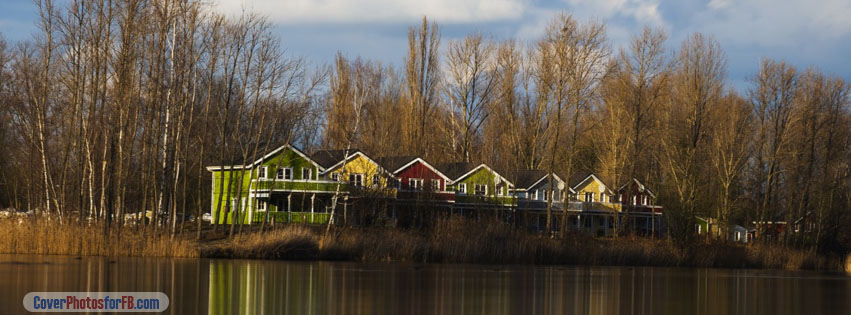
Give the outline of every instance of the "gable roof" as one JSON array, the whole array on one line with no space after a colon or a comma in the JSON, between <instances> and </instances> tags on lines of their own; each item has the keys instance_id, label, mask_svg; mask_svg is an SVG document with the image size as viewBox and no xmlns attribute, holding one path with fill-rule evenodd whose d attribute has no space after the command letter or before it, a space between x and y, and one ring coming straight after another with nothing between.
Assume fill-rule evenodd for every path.
<instances>
[{"instance_id":1,"label":"gable roof","mask_svg":"<svg viewBox=\"0 0 851 315\"><path fill-rule=\"evenodd\" d=\"M568 183L569 187L574 188L578 186L580 184L592 174L590 171L577 171L572 174L568 180Z\"/></svg>"},{"instance_id":2,"label":"gable roof","mask_svg":"<svg viewBox=\"0 0 851 315\"><path fill-rule=\"evenodd\" d=\"M287 143L279 146L271 151L263 155L259 158L248 164L244 164L243 159L234 159L235 163L224 166L209 166L205 168L210 171L220 170L226 168L240 169L247 168L252 168L260 164L267 159L277 154L286 149L290 149L297 154L315 166L321 171L324 169L319 163L291 144ZM260 143L256 145L258 149L267 145L264 143ZM254 157L250 157L248 161L254 159Z\"/></svg>"},{"instance_id":3,"label":"gable roof","mask_svg":"<svg viewBox=\"0 0 851 315\"><path fill-rule=\"evenodd\" d=\"M617 189L619 193L626 188L629 184L634 183L639 186L639 191L648 193L652 198L656 197L654 193L636 178L631 178L633 179L622 185Z\"/></svg>"},{"instance_id":4,"label":"gable roof","mask_svg":"<svg viewBox=\"0 0 851 315\"><path fill-rule=\"evenodd\" d=\"M315 159L319 160L326 165L323 173L327 173L332 171L338 167L344 166L344 159L347 151L343 149L338 149L336 150L321 150L314 153ZM348 161L354 160L357 156L361 156L371 163L376 165L381 173L389 173L387 169L358 149L349 149L348 156Z\"/></svg>"},{"instance_id":5,"label":"gable roof","mask_svg":"<svg viewBox=\"0 0 851 315\"><path fill-rule=\"evenodd\" d=\"M478 165L464 162L459 162L455 163L451 163L443 164L437 168L451 179L453 183L461 180L474 173L479 169L484 168L505 182L510 186L514 186L514 184L502 175L483 163Z\"/></svg>"},{"instance_id":6,"label":"gable roof","mask_svg":"<svg viewBox=\"0 0 851 315\"><path fill-rule=\"evenodd\" d=\"M416 163L419 162L443 178L447 182L451 182L452 179L423 159L415 156L392 156L390 157L382 157L377 159L378 163L383 167L394 174L394 175Z\"/></svg>"},{"instance_id":7,"label":"gable roof","mask_svg":"<svg viewBox=\"0 0 851 315\"><path fill-rule=\"evenodd\" d=\"M332 167L340 162L345 158L346 150L344 149L336 149L332 150L320 150L313 153L310 157L313 159L323 167L327 169ZM349 149L349 158L355 155L360 150L354 149Z\"/></svg>"},{"instance_id":8,"label":"gable roof","mask_svg":"<svg viewBox=\"0 0 851 315\"><path fill-rule=\"evenodd\" d=\"M399 170L404 166L413 162L418 157L414 156L386 156L377 158L376 160L381 166L395 174Z\"/></svg>"},{"instance_id":9,"label":"gable roof","mask_svg":"<svg viewBox=\"0 0 851 315\"><path fill-rule=\"evenodd\" d=\"M454 163L445 163L438 165L438 169L444 174L450 178L450 180L455 181L459 180L461 176L475 169L477 165L471 163L461 162Z\"/></svg>"},{"instance_id":10,"label":"gable roof","mask_svg":"<svg viewBox=\"0 0 851 315\"><path fill-rule=\"evenodd\" d=\"M516 188L523 190L527 190L539 184L539 183L548 179L548 172L541 170L532 169L530 170L519 170L512 172L512 176L515 180L516 184ZM553 174L554 178L557 182L564 182L561 177L557 174ZM574 190L570 187L566 187L571 191Z\"/></svg>"},{"instance_id":11,"label":"gable roof","mask_svg":"<svg viewBox=\"0 0 851 315\"><path fill-rule=\"evenodd\" d=\"M572 176L569 182L570 187L572 191L577 191L577 188L589 180L594 180L598 181L604 185L606 190L609 194L613 194L612 190L610 189L608 185L591 172L579 172ZM587 175L584 178L580 179L583 175Z\"/></svg>"}]
</instances>

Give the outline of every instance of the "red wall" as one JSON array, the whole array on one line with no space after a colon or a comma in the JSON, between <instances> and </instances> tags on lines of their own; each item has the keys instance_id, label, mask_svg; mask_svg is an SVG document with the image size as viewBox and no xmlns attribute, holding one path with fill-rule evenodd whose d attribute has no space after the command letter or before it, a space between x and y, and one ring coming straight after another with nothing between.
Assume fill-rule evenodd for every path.
<instances>
[{"instance_id":1,"label":"red wall","mask_svg":"<svg viewBox=\"0 0 851 315\"><path fill-rule=\"evenodd\" d=\"M424 179L424 190L431 190L431 180L436 179L440 181L440 189L445 191L445 182L442 177L430 169L421 162L418 161L394 175L400 180L400 188L403 190L409 190L409 178L417 178Z\"/></svg>"}]
</instances>

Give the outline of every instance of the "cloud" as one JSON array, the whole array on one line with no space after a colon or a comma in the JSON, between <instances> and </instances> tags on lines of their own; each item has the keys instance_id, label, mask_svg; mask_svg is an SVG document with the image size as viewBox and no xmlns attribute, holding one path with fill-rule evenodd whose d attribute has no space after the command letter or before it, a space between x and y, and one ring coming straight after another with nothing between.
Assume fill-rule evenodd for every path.
<instances>
[{"instance_id":1,"label":"cloud","mask_svg":"<svg viewBox=\"0 0 851 315\"><path fill-rule=\"evenodd\" d=\"M274 22L281 24L361 23L408 23L426 16L441 23L467 23L488 22L521 19L527 6L526 0L365 0L361 1L339 0L219 0L216 6L219 11L230 13L240 13L243 8L268 15Z\"/></svg>"},{"instance_id":2,"label":"cloud","mask_svg":"<svg viewBox=\"0 0 851 315\"><path fill-rule=\"evenodd\" d=\"M616 18L626 18L642 24L647 24L655 26L662 26L666 24L659 10L659 0L562 0L569 5L568 9L572 11L577 11L583 15L590 15L600 17L607 19Z\"/></svg>"}]
</instances>

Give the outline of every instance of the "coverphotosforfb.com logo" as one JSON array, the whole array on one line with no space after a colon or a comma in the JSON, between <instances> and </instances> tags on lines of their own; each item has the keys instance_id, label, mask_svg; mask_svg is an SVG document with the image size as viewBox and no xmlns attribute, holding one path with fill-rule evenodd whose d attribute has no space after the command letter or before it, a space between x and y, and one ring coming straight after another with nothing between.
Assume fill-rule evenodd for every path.
<instances>
[{"instance_id":1,"label":"coverphotosforfb.com logo","mask_svg":"<svg viewBox=\"0 0 851 315\"><path fill-rule=\"evenodd\" d=\"M104 311L111 312L163 312L169 307L169 299L164 293L158 292L29 292L23 299L24 308L31 312L100 312Z\"/></svg>"}]
</instances>

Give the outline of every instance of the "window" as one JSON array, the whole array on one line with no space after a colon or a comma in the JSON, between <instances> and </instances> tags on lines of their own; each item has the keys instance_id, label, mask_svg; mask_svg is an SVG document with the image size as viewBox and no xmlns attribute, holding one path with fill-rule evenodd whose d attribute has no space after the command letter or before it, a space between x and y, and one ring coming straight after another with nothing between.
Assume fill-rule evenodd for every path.
<instances>
[{"instance_id":1,"label":"window","mask_svg":"<svg viewBox=\"0 0 851 315\"><path fill-rule=\"evenodd\" d=\"M258 199L257 204L257 211L266 211L267 209L267 203L263 201L259 201Z\"/></svg>"},{"instance_id":2,"label":"window","mask_svg":"<svg viewBox=\"0 0 851 315\"><path fill-rule=\"evenodd\" d=\"M374 174L372 177L372 181L371 185L373 186L377 186L379 185L381 181L380 180L380 175L378 174Z\"/></svg>"},{"instance_id":3,"label":"window","mask_svg":"<svg viewBox=\"0 0 851 315\"><path fill-rule=\"evenodd\" d=\"M504 186L500 186L502 187L497 187L496 190L498 196L502 196L503 194L503 192Z\"/></svg>"},{"instance_id":4,"label":"window","mask_svg":"<svg viewBox=\"0 0 851 315\"><path fill-rule=\"evenodd\" d=\"M474 189L476 195L486 195L487 193L487 185L479 184L475 184Z\"/></svg>"},{"instance_id":5,"label":"window","mask_svg":"<svg viewBox=\"0 0 851 315\"><path fill-rule=\"evenodd\" d=\"M291 180L292 178L292 168L279 168L276 172L276 179L283 180Z\"/></svg>"},{"instance_id":6,"label":"window","mask_svg":"<svg viewBox=\"0 0 851 315\"><path fill-rule=\"evenodd\" d=\"M357 187L362 187L363 185L363 174L355 173L357 174L350 174L349 177L349 183L354 186Z\"/></svg>"},{"instance_id":7,"label":"window","mask_svg":"<svg viewBox=\"0 0 851 315\"><path fill-rule=\"evenodd\" d=\"M409 180L409 188L412 190L421 190L423 187L423 179L411 178Z\"/></svg>"},{"instance_id":8,"label":"window","mask_svg":"<svg viewBox=\"0 0 851 315\"><path fill-rule=\"evenodd\" d=\"M594 200L594 193L592 192L586 192L585 195L585 202L593 202Z\"/></svg>"},{"instance_id":9,"label":"window","mask_svg":"<svg viewBox=\"0 0 851 315\"><path fill-rule=\"evenodd\" d=\"M534 191L530 192L530 195L533 196L532 200L538 200L539 198L539 194L537 190L532 190Z\"/></svg>"},{"instance_id":10,"label":"window","mask_svg":"<svg viewBox=\"0 0 851 315\"><path fill-rule=\"evenodd\" d=\"M467 192L467 187L466 183L460 183L458 186L457 190L459 193L466 194Z\"/></svg>"},{"instance_id":11,"label":"window","mask_svg":"<svg viewBox=\"0 0 851 315\"><path fill-rule=\"evenodd\" d=\"M544 195L543 197L544 201L548 201L550 196L549 197L550 193L548 190L544 190L543 195Z\"/></svg>"},{"instance_id":12,"label":"window","mask_svg":"<svg viewBox=\"0 0 851 315\"><path fill-rule=\"evenodd\" d=\"M334 181L340 181L340 175L337 173L332 173L331 176L331 180Z\"/></svg>"},{"instance_id":13,"label":"window","mask_svg":"<svg viewBox=\"0 0 851 315\"><path fill-rule=\"evenodd\" d=\"M267 166L263 166L258 169L258 178L265 179L267 179L267 175L268 168Z\"/></svg>"},{"instance_id":14,"label":"window","mask_svg":"<svg viewBox=\"0 0 851 315\"><path fill-rule=\"evenodd\" d=\"M302 179L304 180L308 180L312 179L312 170L309 168L302 168Z\"/></svg>"},{"instance_id":15,"label":"window","mask_svg":"<svg viewBox=\"0 0 851 315\"><path fill-rule=\"evenodd\" d=\"M436 179L432 179L434 180L431 180L432 188L433 191L440 191L440 181Z\"/></svg>"}]
</instances>

